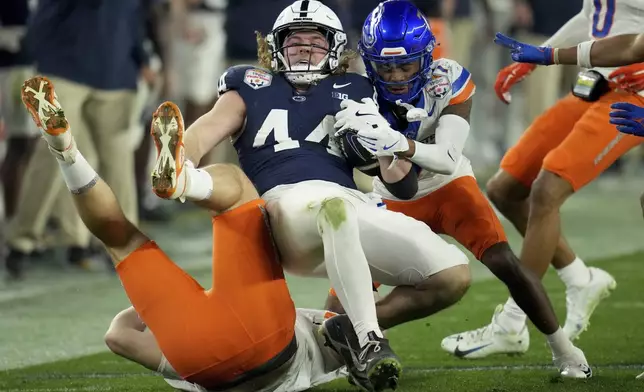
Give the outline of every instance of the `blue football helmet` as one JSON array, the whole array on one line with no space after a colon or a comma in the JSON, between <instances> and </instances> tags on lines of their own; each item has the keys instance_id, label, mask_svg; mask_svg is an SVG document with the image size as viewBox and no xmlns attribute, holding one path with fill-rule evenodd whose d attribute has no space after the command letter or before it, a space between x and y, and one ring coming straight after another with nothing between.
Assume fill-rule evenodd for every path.
<instances>
[{"instance_id":1,"label":"blue football helmet","mask_svg":"<svg viewBox=\"0 0 644 392\"><path fill-rule=\"evenodd\" d=\"M428 21L419 9L409 1L403 0L390 0L380 3L367 18L363 26L361 38L358 44L358 50L364 61L367 75L374 84L380 97L388 101L393 102L400 100L405 103L413 101L421 92L426 83L431 77L431 65L433 61L433 51L436 44L436 40ZM405 65L412 66L418 61L419 69L408 80L397 80L386 82L380 73L390 71L396 68L400 68L404 71Z\"/></svg>"}]
</instances>

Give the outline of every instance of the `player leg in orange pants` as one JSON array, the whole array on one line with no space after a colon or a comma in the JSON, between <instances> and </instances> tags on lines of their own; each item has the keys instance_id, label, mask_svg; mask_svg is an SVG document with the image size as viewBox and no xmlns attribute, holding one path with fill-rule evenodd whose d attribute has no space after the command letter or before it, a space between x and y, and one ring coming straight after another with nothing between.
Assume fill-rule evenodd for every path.
<instances>
[{"instance_id":1,"label":"player leg in orange pants","mask_svg":"<svg viewBox=\"0 0 644 392\"><path fill-rule=\"evenodd\" d=\"M429 225L434 232L448 235L464 246L498 278L507 284L508 288L533 317L535 324L542 333L549 335L557 331L559 326L549 301L544 292L536 289L541 285L534 283L537 277L529 273L523 273L517 269L519 262L509 246L504 230L492 207L483 194L473 176L464 176L452 180L438 189L419 199L412 201L386 201L388 209L408 215Z\"/></svg>"},{"instance_id":2,"label":"player leg in orange pants","mask_svg":"<svg viewBox=\"0 0 644 392\"><path fill-rule=\"evenodd\" d=\"M98 176L77 149L61 107L57 102L51 81L39 76L27 81L23 89L23 101L32 114L57 160L66 183L72 194L79 214L88 229L104 243L112 257L123 286L141 320L150 330L158 345L145 365L154 369L165 358L182 378L208 388L228 388L244 381L250 376L267 373L284 364L296 353L297 345L294 339L295 310L274 250L263 212L263 204L247 179L249 185L245 186L236 180L219 184L225 188L237 186L239 198L231 203L225 203L218 191L209 196L213 204L222 206L220 213L213 221L215 250L213 257L213 289L207 291L169 259L163 251L126 219L111 189ZM237 177L237 168L220 164L209 169L210 174L218 178ZM160 113L172 115L173 110Z\"/></svg>"},{"instance_id":3,"label":"player leg in orange pants","mask_svg":"<svg viewBox=\"0 0 644 392\"><path fill-rule=\"evenodd\" d=\"M595 102L586 102L569 94L536 119L513 148L508 151L501 163L501 169L488 183L488 194L497 207L525 237L521 255L521 262L542 277L551 263L560 271L571 270L568 275L559 273L568 289L568 313L564 330L569 337L574 339L587 328L590 316L596 306L615 286L615 281L608 273L596 268L588 268L577 258L561 234L559 210L565 201L575 192L593 180L618 158L642 142L637 137L621 134L607 121L611 103L620 101L640 103L639 96L630 93L611 91Z\"/></svg>"}]
</instances>

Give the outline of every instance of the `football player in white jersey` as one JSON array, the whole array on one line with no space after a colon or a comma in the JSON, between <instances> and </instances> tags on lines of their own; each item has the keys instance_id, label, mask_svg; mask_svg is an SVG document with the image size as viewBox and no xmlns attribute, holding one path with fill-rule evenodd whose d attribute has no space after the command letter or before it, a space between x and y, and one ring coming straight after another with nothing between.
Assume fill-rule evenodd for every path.
<instances>
[{"instance_id":1,"label":"football player in white jersey","mask_svg":"<svg viewBox=\"0 0 644 392\"><path fill-rule=\"evenodd\" d=\"M196 165L208 150L232 136L239 155L242 168L264 199L284 270L295 274L324 277L328 276L354 326L359 339L359 346L354 348L355 367L348 370L362 374L364 380L377 390L396 386L401 366L380 329L423 317L457 302L469 287L470 278L467 256L456 247L447 243L421 221L377 207L380 202L358 191L352 176L352 168L342 156L335 137L334 118L344 98L359 99L374 96L374 88L366 77L343 71L343 52L346 36L335 13L318 1L298 0L281 12L266 39L258 39L259 59L264 68L249 66L233 66L223 74L219 86L220 96L213 109L195 122L185 134L185 156ZM210 176L178 158L184 155L182 142L169 140L167 146L158 146L168 157L159 161L155 173L158 183L168 183L167 190L157 189L157 194L165 198L195 200L202 206L213 188ZM371 291L372 278L396 288L376 306Z\"/></svg>"},{"instance_id":2,"label":"football player in white jersey","mask_svg":"<svg viewBox=\"0 0 644 392\"><path fill-rule=\"evenodd\" d=\"M342 102L344 109L337 114L339 133L353 132L357 141L379 159L381 169L403 166L402 176L419 171L416 193L409 193L404 201L390 192L391 187L383 183L384 174L374 179L374 191L382 196L388 208L424 221L436 232L448 234L464 245L500 279L505 283L516 300L528 313L539 330L545 334L552 350L555 364L565 377L590 378L591 372L583 353L570 342L560 327L544 289L535 275L521 265L509 246L502 227L476 182L468 159L461 154L470 129L469 114L475 88L468 71L452 60L440 59L433 61L432 54L435 41L427 20L413 3L405 1L384 1L372 12L365 22L359 48L369 76L376 86L380 108L371 100ZM498 341L499 329L488 327L474 333L443 340L443 348L462 357L476 358L498 352L526 351L528 335L525 327L517 333L513 342Z\"/></svg>"},{"instance_id":3,"label":"football player in white jersey","mask_svg":"<svg viewBox=\"0 0 644 392\"><path fill-rule=\"evenodd\" d=\"M633 116L633 111L619 108L633 109L640 105L642 98L642 67L638 65L618 68L594 65L590 59L595 40L623 34L640 34L644 20L644 0L600 1L584 0L582 9L543 44L542 63L569 60L571 50L554 50L550 47L565 47L576 45L577 63L583 67L571 92L534 120L514 147L508 150L501 163L500 169L487 184L488 195L499 211L504 214L525 237L521 257L522 262L543 277L551 263L566 286L567 315L564 330L571 339L575 339L588 327L590 318L597 305L617 286L614 277L597 267L588 267L575 254L561 234L560 208L569 197L592 181L624 154L641 143L641 138L620 132L608 120L612 109L616 109L616 122ZM526 77L538 65L525 63L514 63L499 73L495 87L498 98L509 104L511 87ZM525 315L518 309L508 306L503 311L513 318L525 320ZM511 47L515 44L505 36L497 36L497 42ZM509 329L520 328L520 323L506 323ZM611 47L608 52L616 53Z\"/></svg>"},{"instance_id":4,"label":"football player in white jersey","mask_svg":"<svg viewBox=\"0 0 644 392\"><path fill-rule=\"evenodd\" d=\"M538 47L517 41L497 32L495 43L510 49L512 59L520 63L526 63L542 65L554 65L558 64L577 65L587 68L600 67L621 67L609 74L608 78L616 84L621 89L637 93L644 88L644 34L621 34L595 40L584 41L575 46L563 48L546 46ZM610 122L621 133L644 137L644 110L643 101L639 104L624 102L616 102L611 105ZM641 207L644 214L644 193L640 198ZM636 377L644 380L644 372Z\"/></svg>"}]
</instances>

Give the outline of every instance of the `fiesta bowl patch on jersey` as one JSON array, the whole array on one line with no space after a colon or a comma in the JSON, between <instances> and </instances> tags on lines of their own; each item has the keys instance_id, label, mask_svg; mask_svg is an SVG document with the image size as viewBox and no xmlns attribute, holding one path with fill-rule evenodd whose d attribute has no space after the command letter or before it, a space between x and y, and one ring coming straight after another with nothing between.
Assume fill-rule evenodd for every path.
<instances>
[{"instance_id":1,"label":"fiesta bowl patch on jersey","mask_svg":"<svg viewBox=\"0 0 644 392\"><path fill-rule=\"evenodd\" d=\"M448 77L444 75L434 75L431 80L426 86L426 90L432 98L441 99L445 97L451 90L452 87Z\"/></svg>"},{"instance_id":2,"label":"fiesta bowl patch on jersey","mask_svg":"<svg viewBox=\"0 0 644 392\"><path fill-rule=\"evenodd\" d=\"M245 73L244 79L244 83L256 90L262 88L270 86L272 81L272 75L267 71L259 69L248 69Z\"/></svg>"}]
</instances>

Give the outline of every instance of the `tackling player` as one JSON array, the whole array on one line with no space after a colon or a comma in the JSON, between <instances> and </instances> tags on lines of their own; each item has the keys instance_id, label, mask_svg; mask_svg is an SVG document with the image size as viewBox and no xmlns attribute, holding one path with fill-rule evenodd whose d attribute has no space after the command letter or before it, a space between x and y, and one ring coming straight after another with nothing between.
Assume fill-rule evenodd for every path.
<instances>
[{"instance_id":1,"label":"tackling player","mask_svg":"<svg viewBox=\"0 0 644 392\"><path fill-rule=\"evenodd\" d=\"M355 349L353 370L360 374L356 381L368 380L366 388L381 389L395 386L402 366L379 330L432 314L435 307L443 308L458 301L469 286L470 277L465 254L442 239L423 223L379 207L379 201L357 191L350 166L343 157L334 134L335 116L343 99L358 99L374 96L373 88L366 77L345 72L343 51L347 39L341 24L334 12L319 1L295 1L281 13L266 38L258 37L259 61L265 67L233 66L222 75L219 86L220 97L212 110L196 121L185 135L185 154L190 161L198 163L203 155L217 144L231 137L239 155L241 166L264 199L283 267L291 273L309 276L328 276L356 330L360 344ZM184 152L182 142L169 140L168 148L157 146L168 159L160 159L155 170L156 185L156 193L165 198L197 201L207 199L214 186L209 174L179 159ZM397 288L376 307L371 289L372 278Z\"/></svg>"},{"instance_id":2,"label":"tackling player","mask_svg":"<svg viewBox=\"0 0 644 392\"><path fill-rule=\"evenodd\" d=\"M117 316L106 336L106 342L113 351L152 370L161 372L175 388L191 391L222 390L274 392L302 391L341 376L342 359L332 350L345 354L337 342L353 342L357 339L347 318L331 317L326 320L322 311L295 309L277 258L266 220L263 202L246 176L236 166L216 165L205 168L217 184L208 198L214 209L213 287L207 291L168 258L160 248L126 219L113 193L79 152L51 81L41 76L24 82L22 98L57 161L83 222L105 245L113 260L121 282L133 306ZM158 144L166 137L180 139L183 132L182 117L173 103L163 103L153 118L153 136Z\"/></svg>"},{"instance_id":3,"label":"tackling player","mask_svg":"<svg viewBox=\"0 0 644 392\"><path fill-rule=\"evenodd\" d=\"M530 271L522 267L510 248L502 227L492 208L478 187L468 159L461 154L470 129L469 117L475 88L468 71L452 60L444 59L433 60L432 54L435 40L428 22L412 3L405 1L384 1L366 18L358 48L365 62L367 73L377 88L381 116L374 102L366 100L361 103L347 101L342 104L346 108L338 113L336 126L343 132L347 130L357 131L357 141L380 159L381 168L387 168L381 157L393 157L408 162L412 171L419 172L418 191L405 201L397 197L384 186L380 177L374 178L374 190L384 198L388 208L425 222L436 232L450 235L466 247L506 284L513 297L527 312L538 329L545 334L552 350L555 364L565 376L583 378L590 377L591 372L583 353L571 344L562 330L542 285ZM442 343L444 349L459 356L477 358L499 352L527 351L529 338L526 326L510 339L497 338L502 332L493 324L473 334L447 338Z\"/></svg>"}]
</instances>

